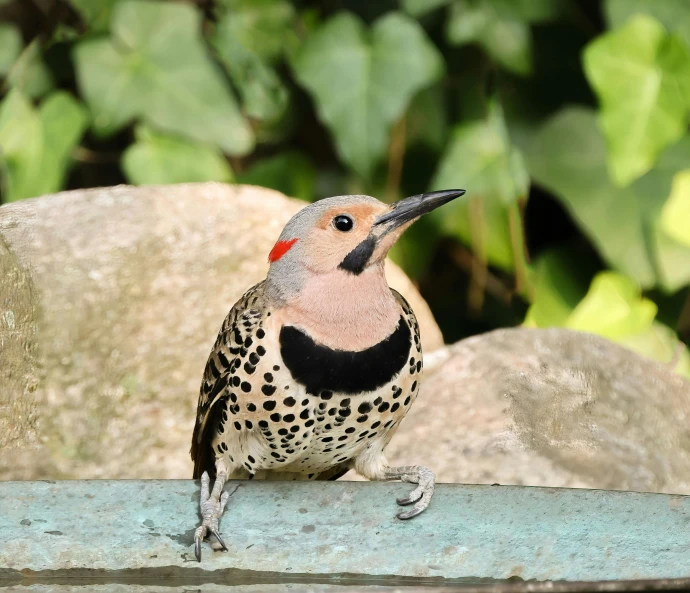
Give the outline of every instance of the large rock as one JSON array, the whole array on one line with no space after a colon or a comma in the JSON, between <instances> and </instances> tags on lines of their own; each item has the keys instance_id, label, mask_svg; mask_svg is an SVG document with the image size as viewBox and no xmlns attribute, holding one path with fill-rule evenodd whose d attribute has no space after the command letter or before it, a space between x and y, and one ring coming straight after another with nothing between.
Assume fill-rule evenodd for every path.
<instances>
[{"instance_id":1,"label":"large rock","mask_svg":"<svg viewBox=\"0 0 690 593\"><path fill-rule=\"evenodd\" d=\"M581 487L690 494L690 383L667 366L638 355L603 338L562 329L507 329L479 335L462 341L433 356L441 360L427 376L417 402L388 448L390 460L397 464L426 463L434 468L440 481L471 483L491 483L561 487Z\"/></svg>"},{"instance_id":2,"label":"large rock","mask_svg":"<svg viewBox=\"0 0 690 593\"><path fill-rule=\"evenodd\" d=\"M263 188L209 183L145 188L120 187L68 192L0 207L0 479L64 477L84 478L189 477L192 471L188 450L201 374L209 351L227 311L243 292L266 275L268 253L284 224L304 203ZM420 320L425 349L441 347L443 338L425 302L405 275L393 264L387 269L390 283L409 299Z\"/></svg>"}]
</instances>

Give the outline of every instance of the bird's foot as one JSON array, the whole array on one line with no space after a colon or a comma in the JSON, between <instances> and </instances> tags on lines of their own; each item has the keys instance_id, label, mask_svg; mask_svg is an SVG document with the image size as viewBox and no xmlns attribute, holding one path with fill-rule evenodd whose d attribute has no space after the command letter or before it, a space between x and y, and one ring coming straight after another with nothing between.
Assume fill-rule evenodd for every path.
<instances>
[{"instance_id":1,"label":"bird's foot","mask_svg":"<svg viewBox=\"0 0 690 593\"><path fill-rule=\"evenodd\" d=\"M430 469L424 466L409 466L405 467L389 468L387 475L387 479L399 479L402 481L417 484L417 487L406 497L396 499L399 505L409 505L414 503L414 507L408 511L402 511L396 515L400 519L409 519L418 515L424 511L429 505L434 492L435 482L435 475Z\"/></svg>"},{"instance_id":2,"label":"bird's foot","mask_svg":"<svg viewBox=\"0 0 690 593\"><path fill-rule=\"evenodd\" d=\"M195 555L198 561L201 562L201 543L210 532L217 539L221 549L227 551L227 548L220 535L219 530L219 520L223 513L229 498L233 492L222 492L225 481L225 475L220 474L215 481L213 491L210 491L210 478L207 472L204 472L201 477L200 512L202 519L201 525L196 529L194 537L195 547Z\"/></svg>"}]
</instances>

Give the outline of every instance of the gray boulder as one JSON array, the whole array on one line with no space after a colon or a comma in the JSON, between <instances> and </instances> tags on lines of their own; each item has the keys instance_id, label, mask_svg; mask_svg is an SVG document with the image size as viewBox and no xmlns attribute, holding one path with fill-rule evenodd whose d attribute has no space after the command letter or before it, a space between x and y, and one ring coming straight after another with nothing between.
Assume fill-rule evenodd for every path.
<instances>
[{"instance_id":1,"label":"gray boulder","mask_svg":"<svg viewBox=\"0 0 690 593\"><path fill-rule=\"evenodd\" d=\"M425 463L434 467L441 482L489 483L559 487L580 487L690 494L690 383L667 366L640 355L600 337L563 329L517 329L498 330L469 338L432 355L438 361L431 372L427 372L420 397L388 448L389 458L397 464Z\"/></svg>"}]
</instances>

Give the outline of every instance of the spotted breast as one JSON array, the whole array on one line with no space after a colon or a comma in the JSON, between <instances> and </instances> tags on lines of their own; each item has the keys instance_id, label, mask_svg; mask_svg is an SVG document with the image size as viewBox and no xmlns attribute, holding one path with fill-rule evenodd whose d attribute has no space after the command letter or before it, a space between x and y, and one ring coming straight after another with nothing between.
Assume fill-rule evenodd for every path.
<instances>
[{"instance_id":1,"label":"spotted breast","mask_svg":"<svg viewBox=\"0 0 690 593\"><path fill-rule=\"evenodd\" d=\"M376 442L385 447L417 396L422 365L422 356L418 325L413 312L403 297L393 291L401 310L397 327L388 337L372 347L356 352L334 350L317 343L303 331L293 326L275 327L263 297L263 283L249 290L226 318L208 362L202 386L194 438L195 478L207 471L214 476L217 459L222 459L227 466L229 477L269 479L333 479L352 467L352 460Z\"/></svg>"}]
</instances>

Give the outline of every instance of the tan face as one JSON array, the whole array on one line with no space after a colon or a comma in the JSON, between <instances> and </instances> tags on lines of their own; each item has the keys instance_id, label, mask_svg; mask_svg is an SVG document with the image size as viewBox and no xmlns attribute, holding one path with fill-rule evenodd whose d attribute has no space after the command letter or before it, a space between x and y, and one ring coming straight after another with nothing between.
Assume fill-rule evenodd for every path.
<instances>
[{"instance_id":1,"label":"tan face","mask_svg":"<svg viewBox=\"0 0 690 593\"><path fill-rule=\"evenodd\" d=\"M338 268L341 263L353 250L370 236L375 219L389 209L384 203L376 204L360 203L345 207L335 206L327 210L321 217L303 240L303 247L308 254L307 267L315 273L324 273ZM377 246L374 255L383 246ZM391 246L396 240L392 239Z\"/></svg>"}]
</instances>

